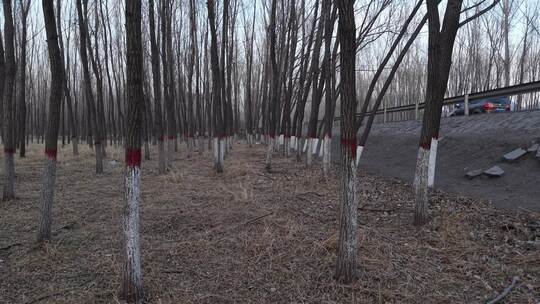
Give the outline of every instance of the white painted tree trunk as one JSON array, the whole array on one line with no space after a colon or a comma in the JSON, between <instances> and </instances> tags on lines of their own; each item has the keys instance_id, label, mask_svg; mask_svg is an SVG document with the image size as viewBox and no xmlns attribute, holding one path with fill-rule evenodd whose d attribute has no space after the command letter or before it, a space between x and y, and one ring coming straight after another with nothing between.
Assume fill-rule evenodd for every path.
<instances>
[{"instance_id":1,"label":"white painted tree trunk","mask_svg":"<svg viewBox=\"0 0 540 304\"><path fill-rule=\"evenodd\" d=\"M219 160L219 148L218 143L219 145L219 141L218 137L214 137L213 140L213 145L212 143L213 150L214 162L216 165L216 167Z\"/></svg>"},{"instance_id":2,"label":"white painted tree trunk","mask_svg":"<svg viewBox=\"0 0 540 304\"><path fill-rule=\"evenodd\" d=\"M306 160L307 166L311 166L312 164L312 160L314 139L313 138L309 138L307 139L307 143Z\"/></svg>"},{"instance_id":3,"label":"white painted tree trunk","mask_svg":"<svg viewBox=\"0 0 540 304\"><path fill-rule=\"evenodd\" d=\"M125 203L122 221L123 238L124 242L123 253L123 269L122 290L124 295L134 295L136 299L142 298L142 277L140 251L140 236L139 234L140 220L139 210L141 201L141 175L139 166L130 166L128 165L125 170Z\"/></svg>"},{"instance_id":4,"label":"white painted tree trunk","mask_svg":"<svg viewBox=\"0 0 540 304\"><path fill-rule=\"evenodd\" d=\"M102 153L103 153L102 144L100 143L95 143L94 147L96 158L96 173L99 174L103 173L103 157L104 157Z\"/></svg>"},{"instance_id":5,"label":"white painted tree trunk","mask_svg":"<svg viewBox=\"0 0 540 304\"><path fill-rule=\"evenodd\" d=\"M171 137L168 137L167 140L167 166L170 170L172 168L174 152L175 144L175 139Z\"/></svg>"},{"instance_id":6,"label":"white painted tree trunk","mask_svg":"<svg viewBox=\"0 0 540 304\"><path fill-rule=\"evenodd\" d=\"M188 136L187 139L187 158L191 158L193 151L194 148L193 147L192 138Z\"/></svg>"},{"instance_id":7,"label":"white painted tree trunk","mask_svg":"<svg viewBox=\"0 0 540 304\"><path fill-rule=\"evenodd\" d=\"M266 170L269 171L271 170L271 165L272 157L274 142L274 138L270 136L268 138L267 147L266 158L265 162L266 166Z\"/></svg>"},{"instance_id":8,"label":"white painted tree trunk","mask_svg":"<svg viewBox=\"0 0 540 304\"><path fill-rule=\"evenodd\" d=\"M76 156L80 155L79 154L79 150L78 145L79 141L78 137L73 137L72 140L73 155Z\"/></svg>"},{"instance_id":9,"label":"white painted tree trunk","mask_svg":"<svg viewBox=\"0 0 540 304\"><path fill-rule=\"evenodd\" d=\"M331 153L331 138L327 135L326 135L323 142L323 170L325 177L328 177L330 171Z\"/></svg>"},{"instance_id":10,"label":"white painted tree trunk","mask_svg":"<svg viewBox=\"0 0 540 304\"><path fill-rule=\"evenodd\" d=\"M359 165L360 160L364 150L364 146L357 146L355 162L356 167L360 166Z\"/></svg>"},{"instance_id":11,"label":"white painted tree trunk","mask_svg":"<svg viewBox=\"0 0 540 304\"><path fill-rule=\"evenodd\" d=\"M311 152L312 154L316 154L317 152L318 145L319 143L319 139L317 138L313 138L312 141L313 141L312 145L312 149L313 148Z\"/></svg>"},{"instance_id":12,"label":"white painted tree trunk","mask_svg":"<svg viewBox=\"0 0 540 304\"><path fill-rule=\"evenodd\" d=\"M226 156L227 150L227 146L228 146L226 137L219 139L220 147L219 152L219 158L220 166L222 169L223 172L224 165L224 161Z\"/></svg>"},{"instance_id":13,"label":"white painted tree trunk","mask_svg":"<svg viewBox=\"0 0 540 304\"><path fill-rule=\"evenodd\" d=\"M52 207L54 196L55 183L56 175L56 163L57 165L56 157L50 157L47 155L45 159L43 178L43 183L41 191L41 197L40 216L38 230L38 235L37 239L39 243L40 242L49 241L51 237L52 215Z\"/></svg>"},{"instance_id":14,"label":"white painted tree trunk","mask_svg":"<svg viewBox=\"0 0 540 304\"><path fill-rule=\"evenodd\" d=\"M297 151L297 138L295 136L291 136L291 138L290 145L293 151Z\"/></svg>"},{"instance_id":15,"label":"white painted tree trunk","mask_svg":"<svg viewBox=\"0 0 540 304\"><path fill-rule=\"evenodd\" d=\"M323 140L322 139L320 146L318 142L318 144L316 150L318 149L318 157L321 159L323 159L324 155L324 137Z\"/></svg>"},{"instance_id":16,"label":"white painted tree trunk","mask_svg":"<svg viewBox=\"0 0 540 304\"><path fill-rule=\"evenodd\" d=\"M347 152L343 152L343 149L350 149L350 147L342 147L341 174L340 200L341 200L339 227L338 256L336 270L336 277L354 278L357 274L358 230L358 208L357 181L357 169L355 163L355 159Z\"/></svg>"},{"instance_id":17,"label":"white painted tree trunk","mask_svg":"<svg viewBox=\"0 0 540 304\"><path fill-rule=\"evenodd\" d=\"M219 173L223 172L223 168L221 158L222 153L221 152L221 144L222 140L217 137L214 137L213 142L213 146L214 162L216 171Z\"/></svg>"},{"instance_id":18,"label":"white painted tree trunk","mask_svg":"<svg viewBox=\"0 0 540 304\"><path fill-rule=\"evenodd\" d=\"M297 143L296 141L297 149L297 162L302 162L302 153L308 148L306 147L307 143L306 140L301 138L297 138ZM303 141L303 146L302 144Z\"/></svg>"},{"instance_id":19,"label":"white painted tree trunk","mask_svg":"<svg viewBox=\"0 0 540 304\"><path fill-rule=\"evenodd\" d=\"M429 157L428 172L428 187L431 188L434 186L435 175L436 165L436 161L438 145L438 139L434 138L432 138L430 153Z\"/></svg>"},{"instance_id":20,"label":"white painted tree trunk","mask_svg":"<svg viewBox=\"0 0 540 304\"><path fill-rule=\"evenodd\" d=\"M428 169L430 150L423 147L420 147L418 152L416 168L414 181L413 188L414 186L415 202L414 224L419 226L424 224L427 220L428 214Z\"/></svg>"}]
</instances>

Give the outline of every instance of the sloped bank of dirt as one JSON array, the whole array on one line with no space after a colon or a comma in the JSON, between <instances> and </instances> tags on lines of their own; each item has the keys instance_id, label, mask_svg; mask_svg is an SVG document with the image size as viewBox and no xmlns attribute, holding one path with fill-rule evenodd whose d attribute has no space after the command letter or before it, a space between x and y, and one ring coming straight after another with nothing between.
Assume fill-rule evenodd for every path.
<instances>
[{"instance_id":1,"label":"sloped bank of dirt","mask_svg":"<svg viewBox=\"0 0 540 304\"><path fill-rule=\"evenodd\" d=\"M506 113L444 118L441 123L441 139L437 161L435 187L444 191L490 201L497 207L516 210L524 209L540 212L540 188L537 183L540 179L540 159L535 159L533 152L513 163L503 162L503 155L519 147L527 149L535 142L540 143L540 112ZM364 152L360 167L374 173L383 175L389 178L397 178L408 183L413 182L421 125L421 121L405 121L375 125ZM467 171L479 169L486 169L494 165L500 166L506 173L500 178L487 178L483 177L469 180L465 177ZM333 153L338 152L338 147L334 145Z\"/></svg>"},{"instance_id":2,"label":"sloped bank of dirt","mask_svg":"<svg viewBox=\"0 0 540 304\"><path fill-rule=\"evenodd\" d=\"M165 176L158 176L156 161L145 162L143 169L143 203L141 211L141 225L144 282L148 303L482 303L497 296L517 276L520 282L505 299L506 303L536 303L540 297L540 268L538 214L498 210L478 201L437 192L432 196L431 222L420 230L410 225L413 207L411 189L407 184L363 173L360 183L360 279L350 286L335 283L332 277L336 254L339 175L334 171L329 183L325 181L318 166L308 169L291 159L275 156L272 174L264 172L264 148L260 146L251 149L237 144L226 162L225 174L219 176L213 172L210 157L196 155L189 160L178 152L174 170ZM61 153L57 197L54 208L54 237L46 252L34 249L41 163L38 152L30 152L28 159L17 162L17 189L20 200L0 204L0 303L115 303L119 283L120 247L119 223L122 210L122 167L108 163L104 176L93 175L93 156L86 150L79 159L71 159L67 149ZM123 155L119 149L113 156Z\"/></svg>"}]
</instances>

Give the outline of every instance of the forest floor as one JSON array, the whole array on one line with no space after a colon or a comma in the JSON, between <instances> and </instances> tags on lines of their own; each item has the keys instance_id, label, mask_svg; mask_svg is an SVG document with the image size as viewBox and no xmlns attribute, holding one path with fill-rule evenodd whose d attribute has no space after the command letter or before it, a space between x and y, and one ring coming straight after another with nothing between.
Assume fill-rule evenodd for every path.
<instances>
[{"instance_id":1,"label":"forest floor","mask_svg":"<svg viewBox=\"0 0 540 304\"><path fill-rule=\"evenodd\" d=\"M411 185L361 172L359 218L359 280L353 285L338 284L332 279L336 257L339 199L339 177L336 167L326 182L318 165L308 169L302 164L275 154L272 173L264 172L264 147L237 144L225 164L225 172L220 175L214 173L209 152L186 159L184 145L176 155L173 170L165 175L158 175L156 158L143 164L143 200L141 211L143 278L147 301L151 303L483 303L496 297L518 276L520 280L502 303L537 303L540 299L540 215L534 212L499 210L484 202L436 191L431 194L431 222L419 230L411 225L413 199ZM94 173L93 152L83 147L79 157L71 157L69 146L59 152L59 165L54 209L53 240L44 248L35 247L42 165L41 147L32 145L26 159L16 159L17 180L16 185L17 200L0 203L0 303L116 303L121 261L120 223L123 205L122 150L109 148L105 174L99 176Z\"/></svg>"}]
</instances>

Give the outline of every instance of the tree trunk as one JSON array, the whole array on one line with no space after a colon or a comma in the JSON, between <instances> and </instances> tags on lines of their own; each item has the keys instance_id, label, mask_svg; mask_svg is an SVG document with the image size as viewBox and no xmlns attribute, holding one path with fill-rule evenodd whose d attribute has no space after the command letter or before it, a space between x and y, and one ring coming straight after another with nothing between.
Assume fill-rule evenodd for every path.
<instances>
[{"instance_id":1,"label":"tree trunk","mask_svg":"<svg viewBox=\"0 0 540 304\"><path fill-rule=\"evenodd\" d=\"M5 142L4 133L4 127L5 123L4 122L5 118L4 113L4 97L5 81L6 65L5 61L4 42L3 36L1 30L0 32L0 136L2 137L2 141Z\"/></svg>"},{"instance_id":2,"label":"tree trunk","mask_svg":"<svg viewBox=\"0 0 540 304\"><path fill-rule=\"evenodd\" d=\"M63 75L65 76L64 85L64 95L67 107L68 115L69 128L71 133L73 154L75 156L79 155L79 151L78 147L79 139L77 125L75 119L76 113L77 112L73 110L72 101L70 90L68 84L68 76L67 72L69 69L69 52L67 55L67 70L64 64L64 47L63 42L62 35L60 35L58 40L60 47L62 58L62 63ZM58 33L62 33L61 20L61 0L57 0L57 10L56 12ZM68 40L68 50L69 48L69 38Z\"/></svg>"},{"instance_id":3,"label":"tree trunk","mask_svg":"<svg viewBox=\"0 0 540 304\"><path fill-rule=\"evenodd\" d=\"M357 172L355 164L356 143L355 126L356 96L355 63L356 45L355 40L356 32L354 14L354 1L346 0L336 0L339 11L338 37L341 47L340 71L341 85L341 115L343 119L341 123L341 180L340 197L341 203L339 225L339 239L335 278L339 281L346 283L352 283L357 277L357 265L358 243L357 220L358 205L357 186Z\"/></svg>"},{"instance_id":4,"label":"tree trunk","mask_svg":"<svg viewBox=\"0 0 540 304\"><path fill-rule=\"evenodd\" d=\"M460 25L459 22L462 4L462 0L450 0L447 5L443 25L441 30L438 8L438 3L435 1L427 1L429 27L428 50L428 67L427 84L425 102L426 105L423 120L414 183L415 203L414 224L418 226L425 224L428 219L428 192L430 164L430 151L433 140L438 140L444 95L446 93L452 60L452 56L455 39ZM435 161L435 155L431 155L432 160L431 163L434 171Z\"/></svg>"},{"instance_id":5,"label":"tree trunk","mask_svg":"<svg viewBox=\"0 0 540 304\"><path fill-rule=\"evenodd\" d=\"M26 106L26 68L27 46L27 19L30 7L30 3L28 0L24 3L20 0L21 12L21 28L21 51L20 55L19 90L19 96L18 100L19 110L18 116L19 120L18 136L19 146L19 154L21 158L24 158L26 153L26 144L25 140L26 136L26 117L27 113Z\"/></svg>"},{"instance_id":6,"label":"tree trunk","mask_svg":"<svg viewBox=\"0 0 540 304\"><path fill-rule=\"evenodd\" d=\"M213 98L214 134L214 143L213 147L214 151L214 159L216 171L219 173L223 173L223 148L224 134L222 108L222 97L221 80L222 80L218 55L217 38L215 16L215 6L213 0L207 0L208 13L208 17L210 25L211 39L211 65L213 86L212 87Z\"/></svg>"},{"instance_id":7,"label":"tree trunk","mask_svg":"<svg viewBox=\"0 0 540 304\"><path fill-rule=\"evenodd\" d=\"M63 81L65 81L63 70L63 62L58 42L58 38L53 1L42 0L42 4L47 38L47 42L51 75L51 88L49 100L49 107L48 124L46 130L45 157L45 163L43 177L43 187L41 193L41 207L37 241L42 242L49 241L51 237L52 211L52 207L54 196L54 191L56 175L57 153L57 146L62 98Z\"/></svg>"},{"instance_id":8,"label":"tree trunk","mask_svg":"<svg viewBox=\"0 0 540 304\"><path fill-rule=\"evenodd\" d=\"M163 94L167 117L167 167L171 169L173 160L176 141L176 119L174 101L174 90L173 75L172 71L173 67L172 40L172 16L170 0L161 0L161 32L162 36L163 86L164 90Z\"/></svg>"},{"instance_id":9,"label":"tree trunk","mask_svg":"<svg viewBox=\"0 0 540 304\"><path fill-rule=\"evenodd\" d=\"M14 83L16 75L16 71L14 45L14 37L15 33L13 20L12 5L12 0L7 0L3 2L4 13L5 51L6 70L4 88L4 139L4 171L5 179L3 191L3 200L7 201L15 198L15 192L14 188L15 180L15 173L14 158L15 148L13 107L14 105Z\"/></svg>"},{"instance_id":10,"label":"tree trunk","mask_svg":"<svg viewBox=\"0 0 540 304\"><path fill-rule=\"evenodd\" d=\"M270 40L270 66L271 64L270 73L270 82L271 84L270 89L269 116L269 139L266 157L266 170L271 171L271 162L276 129L276 123L277 117L276 113L278 95L277 95L279 79L278 78L278 67L276 57L276 20L277 0L272 0L271 12L268 33Z\"/></svg>"},{"instance_id":11,"label":"tree trunk","mask_svg":"<svg viewBox=\"0 0 540 304\"><path fill-rule=\"evenodd\" d=\"M96 173L99 174L103 173L103 158L100 137L99 125L97 120L98 118L92 91L91 80L88 63L87 44L87 33L86 22L83 15L82 0L77 0L77 9L79 30L80 42L79 44L81 63L83 70L85 85L84 83L85 96L88 108L90 124L91 126L94 142L94 148L96 160Z\"/></svg>"},{"instance_id":12,"label":"tree trunk","mask_svg":"<svg viewBox=\"0 0 540 304\"><path fill-rule=\"evenodd\" d=\"M156 30L154 14L154 0L149 0L149 13L150 33L151 55L153 82L154 96L155 134L158 139L158 170L160 174L164 174L167 170L167 166L164 143L164 135L162 114L161 95L161 81L160 66L158 45L156 39Z\"/></svg>"},{"instance_id":13,"label":"tree trunk","mask_svg":"<svg viewBox=\"0 0 540 304\"><path fill-rule=\"evenodd\" d=\"M143 64L141 19L141 0L128 0L126 4L125 14L126 26L127 54L127 92L128 96L127 109L126 156L126 166L124 176L125 201L122 224L123 232L123 256L122 279L120 297L130 302L139 302L143 296L140 249L139 221L139 210L141 202L141 150L142 112L144 100L143 81Z\"/></svg>"}]
</instances>

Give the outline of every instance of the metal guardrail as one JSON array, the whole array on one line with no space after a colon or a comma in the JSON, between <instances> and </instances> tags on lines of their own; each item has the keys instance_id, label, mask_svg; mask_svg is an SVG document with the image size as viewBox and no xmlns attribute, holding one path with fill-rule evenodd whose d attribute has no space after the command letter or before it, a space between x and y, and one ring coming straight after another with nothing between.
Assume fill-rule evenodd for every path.
<instances>
[{"instance_id":1,"label":"metal guardrail","mask_svg":"<svg viewBox=\"0 0 540 304\"><path fill-rule=\"evenodd\" d=\"M537 92L540 92L540 80L535 82L525 83L507 87L494 89L480 92L446 98L444 99L443 104L444 106L453 105L462 102L464 102L467 97L469 102L475 100L488 98L501 97ZM407 111L412 111L422 109L425 107L425 103L420 103L416 104L406 105L377 110L375 114L393 113ZM335 117L335 121L341 120L341 117ZM372 111L368 111L366 115L372 114ZM357 118L361 114L356 114Z\"/></svg>"}]
</instances>

